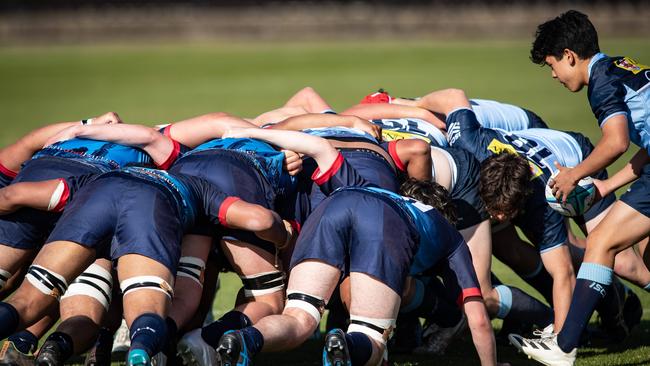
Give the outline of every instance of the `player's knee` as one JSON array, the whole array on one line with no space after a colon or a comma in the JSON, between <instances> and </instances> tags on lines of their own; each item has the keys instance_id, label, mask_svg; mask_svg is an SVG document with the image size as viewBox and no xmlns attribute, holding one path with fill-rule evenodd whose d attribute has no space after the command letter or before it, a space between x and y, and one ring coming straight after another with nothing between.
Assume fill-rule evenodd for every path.
<instances>
[{"instance_id":1,"label":"player's knee","mask_svg":"<svg viewBox=\"0 0 650 366\"><path fill-rule=\"evenodd\" d=\"M113 281L111 273L95 263L93 263L81 274L72 282L62 299L78 296L82 296L90 298L98 302L107 312L111 301Z\"/></svg>"},{"instance_id":2,"label":"player's knee","mask_svg":"<svg viewBox=\"0 0 650 366\"><path fill-rule=\"evenodd\" d=\"M26 277L27 281L38 291L57 300L67 291L68 287L66 279L61 275L42 266L36 265L31 265L28 270Z\"/></svg>"},{"instance_id":3,"label":"player's knee","mask_svg":"<svg viewBox=\"0 0 650 366\"><path fill-rule=\"evenodd\" d=\"M248 215L247 225L249 230L255 232L267 230L271 228L276 223L276 219L271 211L260 206L255 206L249 210Z\"/></svg>"}]
</instances>

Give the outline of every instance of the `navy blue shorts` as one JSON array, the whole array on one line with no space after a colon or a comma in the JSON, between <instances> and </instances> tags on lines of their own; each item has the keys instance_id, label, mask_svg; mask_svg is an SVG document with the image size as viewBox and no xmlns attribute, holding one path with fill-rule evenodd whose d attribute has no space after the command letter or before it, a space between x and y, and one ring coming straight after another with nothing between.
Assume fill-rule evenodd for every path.
<instances>
[{"instance_id":1,"label":"navy blue shorts","mask_svg":"<svg viewBox=\"0 0 650 366\"><path fill-rule=\"evenodd\" d=\"M351 272L365 273L376 278L400 295L413 257L418 248L419 235L416 229L400 215L398 207L390 199L357 191L340 191L327 198L319 205L308 219L302 229L291 260L291 268L303 261L313 259L322 261L336 267L342 271L342 276L347 276Z\"/></svg>"},{"instance_id":2,"label":"navy blue shorts","mask_svg":"<svg viewBox=\"0 0 650 366\"><path fill-rule=\"evenodd\" d=\"M0 216L0 243L13 248L22 249L36 249L42 246L59 218L60 213L42 211L29 208L23 208L11 214ZM27 162L23 167L13 182L32 182L98 173L98 169L79 162L57 157L42 157Z\"/></svg>"},{"instance_id":3,"label":"navy blue shorts","mask_svg":"<svg viewBox=\"0 0 650 366\"><path fill-rule=\"evenodd\" d=\"M650 164L646 164L643 168L642 174L628 189L620 198L620 200L639 212L650 218Z\"/></svg>"},{"instance_id":4,"label":"navy blue shorts","mask_svg":"<svg viewBox=\"0 0 650 366\"><path fill-rule=\"evenodd\" d=\"M529 128L543 128L547 129L548 125L544 122L542 118L533 112L529 110L525 109L523 109L527 116L529 121Z\"/></svg>"},{"instance_id":5,"label":"navy blue shorts","mask_svg":"<svg viewBox=\"0 0 650 366\"><path fill-rule=\"evenodd\" d=\"M616 201L616 197L614 193L611 193L593 205L580 217L573 219L579 224L583 224L598 216L598 215L604 211ZM590 155L594 148L593 145L587 137L579 133L565 131L568 134L576 140L581 148L581 151L583 156L583 160ZM604 180L608 178L608 173L606 169L604 169L592 175L592 177L600 180Z\"/></svg>"},{"instance_id":6,"label":"navy blue shorts","mask_svg":"<svg viewBox=\"0 0 650 366\"><path fill-rule=\"evenodd\" d=\"M204 179L217 186L219 190L230 196L236 196L247 202L257 204L269 209L273 209L276 196L274 191L270 184L251 162L239 152L224 150L207 150L186 155L178 161L169 171L173 174L196 176ZM222 236L227 239L246 242L257 246L271 253L275 252L275 246L271 243L260 239L252 233L246 231L220 228L203 218L199 218L194 226L188 230L188 234L211 236Z\"/></svg>"},{"instance_id":7,"label":"navy blue shorts","mask_svg":"<svg viewBox=\"0 0 650 366\"><path fill-rule=\"evenodd\" d=\"M480 163L473 156L473 155L465 150L457 148L444 148L453 158L457 167L457 179L455 184L450 193L453 202L455 206L458 219L455 226L457 230L462 230L476 225L489 218L489 217L479 193Z\"/></svg>"},{"instance_id":8,"label":"navy blue shorts","mask_svg":"<svg viewBox=\"0 0 650 366\"><path fill-rule=\"evenodd\" d=\"M169 191L151 182L133 177L109 175L100 177L80 189L73 200L68 204L57 225L48 238L48 243L56 241L70 241L95 250L100 254L109 245L111 259L115 260L126 254L138 254L152 259L164 265L174 274L179 260L183 228L179 212Z\"/></svg>"},{"instance_id":9,"label":"navy blue shorts","mask_svg":"<svg viewBox=\"0 0 650 366\"><path fill-rule=\"evenodd\" d=\"M396 175L392 168L385 160L382 156L375 152L363 149L358 150L352 149L340 149L341 153L345 159L347 163L355 169L359 175L374 186L395 192L399 191L399 183ZM318 186L314 182L310 195L310 205L312 209L316 208L320 202L324 200L326 196L321 191ZM310 176L316 166L312 159L308 159L306 167L309 171Z\"/></svg>"}]
</instances>

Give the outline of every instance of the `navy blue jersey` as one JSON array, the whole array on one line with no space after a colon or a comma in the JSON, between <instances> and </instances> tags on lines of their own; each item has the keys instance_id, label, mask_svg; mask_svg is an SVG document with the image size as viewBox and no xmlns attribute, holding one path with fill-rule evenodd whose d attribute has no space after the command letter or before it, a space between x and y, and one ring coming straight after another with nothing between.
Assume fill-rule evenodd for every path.
<instances>
[{"instance_id":1,"label":"navy blue jersey","mask_svg":"<svg viewBox=\"0 0 650 366\"><path fill-rule=\"evenodd\" d=\"M625 115L628 121L628 127L630 139L633 143L645 149L650 151L650 66L642 65L627 57L610 57L602 53L597 53L591 60L588 67L589 73L588 96L589 102L601 128L612 117L618 115Z\"/></svg>"},{"instance_id":2,"label":"navy blue jersey","mask_svg":"<svg viewBox=\"0 0 650 366\"><path fill-rule=\"evenodd\" d=\"M283 152L279 151L268 143L258 140L246 138L227 138L225 139L214 139L198 146L194 149L185 155L191 156L198 153L201 157L216 156L223 156L223 150L228 150L231 156L238 155L240 161L255 169L264 179L270 187L274 194L280 196L288 194L295 188L295 179L282 169L285 157ZM174 170L182 170L184 174L201 176L209 180L209 175L216 174L216 170L206 171L202 171L206 167L198 167L192 172L191 161L197 160L191 159L180 159L174 166ZM214 167L218 172L218 167Z\"/></svg>"},{"instance_id":3,"label":"navy blue jersey","mask_svg":"<svg viewBox=\"0 0 650 366\"><path fill-rule=\"evenodd\" d=\"M77 161L94 166L102 172L118 169L130 165L140 165L142 166L153 165L153 161L149 155L141 149L111 142L85 139L78 139L74 139L58 142L46 147L35 154L32 159L39 159L45 157L59 157Z\"/></svg>"}]
</instances>

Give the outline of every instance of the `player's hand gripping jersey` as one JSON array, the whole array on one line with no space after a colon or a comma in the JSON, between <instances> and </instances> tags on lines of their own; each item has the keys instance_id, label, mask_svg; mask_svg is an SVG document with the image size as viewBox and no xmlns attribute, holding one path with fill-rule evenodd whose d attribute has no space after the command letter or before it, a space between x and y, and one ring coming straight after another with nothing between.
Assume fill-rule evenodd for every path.
<instances>
[{"instance_id":1,"label":"player's hand gripping jersey","mask_svg":"<svg viewBox=\"0 0 650 366\"><path fill-rule=\"evenodd\" d=\"M590 60L589 69L588 97L593 112L596 117L601 128L612 117L618 115L626 115L628 122L628 128L631 141L638 146L650 151L650 66L642 65L627 57L610 57L602 53L598 53Z\"/></svg>"}]
</instances>

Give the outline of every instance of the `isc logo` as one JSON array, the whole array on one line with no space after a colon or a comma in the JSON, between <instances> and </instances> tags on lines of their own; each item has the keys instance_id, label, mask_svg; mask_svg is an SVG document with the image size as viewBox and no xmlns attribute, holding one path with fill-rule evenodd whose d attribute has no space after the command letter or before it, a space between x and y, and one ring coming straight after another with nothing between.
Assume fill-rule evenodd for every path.
<instances>
[{"instance_id":1,"label":"isc logo","mask_svg":"<svg viewBox=\"0 0 650 366\"><path fill-rule=\"evenodd\" d=\"M600 293L603 298L605 297L606 293L605 288L604 290L603 286L598 283L594 282L593 282L588 286L592 289Z\"/></svg>"}]
</instances>

